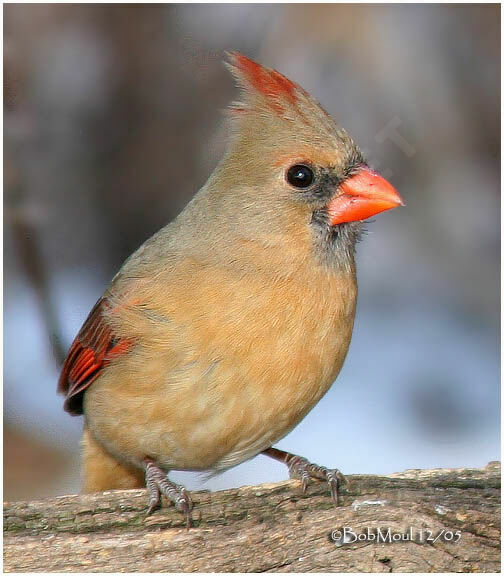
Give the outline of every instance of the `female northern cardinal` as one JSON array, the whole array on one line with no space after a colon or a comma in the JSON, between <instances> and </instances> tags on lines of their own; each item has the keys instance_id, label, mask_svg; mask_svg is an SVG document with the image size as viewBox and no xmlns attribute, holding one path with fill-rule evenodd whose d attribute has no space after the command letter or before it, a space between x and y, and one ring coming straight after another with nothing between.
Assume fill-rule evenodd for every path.
<instances>
[{"instance_id":1,"label":"female northern cardinal","mask_svg":"<svg viewBox=\"0 0 504 576\"><path fill-rule=\"evenodd\" d=\"M262 453L286 462L291 473L301 477L304 488L311 477L326 480L336 501L340 473L271 447L301 421L325 393L341 369L351 339L357 293L354 252L364 219L403 203L395 188L367 166L357 146L306 91L277 72L261 66L238 53L232 53L228 64L242 90L242 102L231 105L233 136L229 150L202 189L175 220L150 238L128 259L91 312L72 345L62 369L58 390L66 394L65 409L72 414L84 414L84 491L148 486L150 512L159 506L162 493L190 520L191 500L184 488L168 480L168 470L224 470Z\"/></svg>"}]
</instances>

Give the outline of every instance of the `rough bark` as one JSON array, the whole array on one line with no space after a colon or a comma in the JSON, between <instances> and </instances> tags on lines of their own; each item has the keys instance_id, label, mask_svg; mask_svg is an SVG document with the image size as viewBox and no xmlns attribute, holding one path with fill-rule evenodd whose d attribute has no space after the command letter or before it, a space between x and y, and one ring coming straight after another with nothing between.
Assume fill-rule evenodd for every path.
<instances>
[{"instance_id":1,"label":"rough bark","mask_svg":"<svg viewBox=\"0 0 504 576\"><path fill-rule=\"evenodd\" d=\"M333 507L325 485L313 483L305 496L300 494L298 481L247 487L213 493L203 492L194 493L194 526L187 532L182 516L169 505L145 519L147 498L144 490L116 491L91 495L69 496L33 502L4 503L4 571L112 572L263 571L296 572L325 571L428 572L433 571L500 572L500 463L493 462L483 469L435 470L413 470L387 476L348 476L349 484L342 494L340 508ZM347 526L359 535L380 528L385 538L389 527L392 534L411 534L414 539L389 543L370 540L344 543L332 541L331 532Z\"/></svg>"}]
</instances>

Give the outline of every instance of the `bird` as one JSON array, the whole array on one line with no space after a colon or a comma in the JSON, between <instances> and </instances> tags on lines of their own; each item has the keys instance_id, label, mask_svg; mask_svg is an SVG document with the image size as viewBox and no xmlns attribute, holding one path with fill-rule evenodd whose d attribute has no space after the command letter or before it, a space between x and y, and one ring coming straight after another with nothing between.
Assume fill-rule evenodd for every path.
<instances>
[{"instance_id":1,"label":"bird","mask_svg":"<svg viewBox=\"0 0 504 576\"><path fill-rule=\"evenodd\" d=\"M345 478L337 468L327 468L273 446L308 414L336 380L347 353L353 331L357 293L355 250L367 218L404 204L397 190L367 164L361 152L347 132L304 89L275 70L259 64L238 52L229 52L226 61L241 94L229 107L230 142L221 162L181 213L138 248L124 263L89 314L68 351L58 383L58 391L65 395L64 409L72 415L84 415L82 446L84 492L147 487L149 515L160 507L163 495L191 523L192 498L186 489L168 478L171 470L221 472L263 453L286 464L291 476L301 479L303 491L311 480L326 481L335 504Z\"/></svg>"}]
</instances>

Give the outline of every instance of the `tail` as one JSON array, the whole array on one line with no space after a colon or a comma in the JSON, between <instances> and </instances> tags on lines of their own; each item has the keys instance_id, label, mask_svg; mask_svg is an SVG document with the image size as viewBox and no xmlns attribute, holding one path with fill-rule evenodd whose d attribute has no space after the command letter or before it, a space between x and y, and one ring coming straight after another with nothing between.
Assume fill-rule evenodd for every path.
<instances>
[{"instance_id":1,"label":"tail","mask_svg":"<svg viewBox=\"0 0 504 576\"><path fill-rule=\"evenodd\" d=\"M137 468L126 466L111 456L99 445L85 426L84 428L82 441L83 453L83 492L88 493L114 489L126 489L141 488L145 487L145 476L143 471Z\"/></svg>"}]
</instances>

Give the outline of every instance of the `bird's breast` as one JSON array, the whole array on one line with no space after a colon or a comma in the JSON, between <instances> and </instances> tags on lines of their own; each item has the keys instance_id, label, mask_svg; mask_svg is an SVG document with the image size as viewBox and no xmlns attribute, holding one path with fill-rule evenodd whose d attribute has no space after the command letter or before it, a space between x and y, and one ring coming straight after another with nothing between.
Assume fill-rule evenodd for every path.
<instances>
[{"instance_id":1,"label":"bird's breast","mask_svg":"<svg viewBox=\"0 0 504 576\"><path fill-rule=\"evenodd\" d=\"M355 308L356 288L354 276L332 273L265 280L258 277L221 277L225 272L214 270L186 284L171 283L169 299L150 299L149 320L133 322L129 329L142 330L141 343L123 362L111 367L89 392L86 402L103 403L102 418L98 425L107 437L114 426L116 436L121 436L119 451L134 453L133 461L143 454L156 458L168 468L183 469L225 468L251 457L287 434L311 409L328 389L342 366L351 338ZM118 418L122 423L120 431L117 427Z\"/></svg>"}]
</instances>

